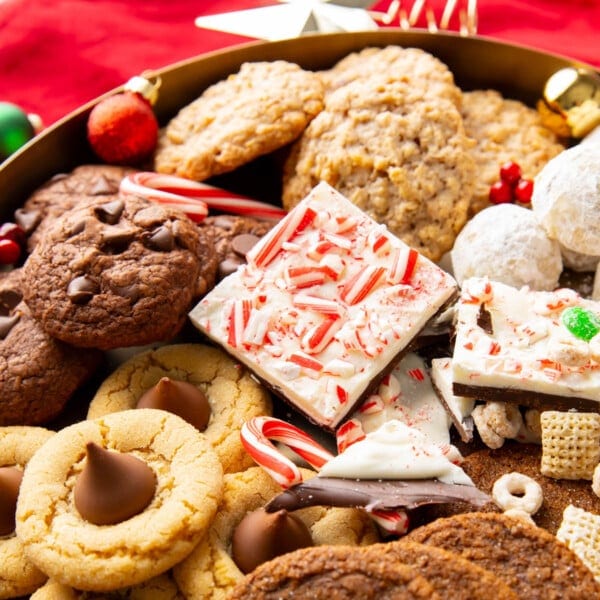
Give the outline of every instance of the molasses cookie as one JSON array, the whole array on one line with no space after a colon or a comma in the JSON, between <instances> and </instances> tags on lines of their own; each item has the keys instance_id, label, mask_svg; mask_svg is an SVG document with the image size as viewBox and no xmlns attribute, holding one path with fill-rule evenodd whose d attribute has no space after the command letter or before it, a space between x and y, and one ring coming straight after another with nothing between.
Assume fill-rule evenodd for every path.
<instances>
[{"instance_id":1,"label":"molasses cookie","mask_svg":"<svg viewBox=\"0 0 600 600\"><path fill-rule=\"evenodd\" d=\"M201 181L218 174L230 171L262 155L272 152L294 140L323 106L323 85L318 75L302 69L296 64L280 60L269 62L244 63L238 72L206 89L198 99L185 107L169 123L160 137L155 157L155 167L157 171Z\"/></svg>"},{"instance_id":2,"label":"molasses cookie","mask_svg":"<svg viewBox=\"0 0 600 600\"><path fill-rule=\"evenodd\" d=\"M135 355L116 369L100 386L89 406L88 418L94 419L109 413L135 408L141 397L159 383L163 378L194 385L207 399L210 412L205 432L220 459L225 473L244 469L253 464L251 457L245 452L240 439L240 430L243 423L252 417L271 414L272 409L270 396L262 386L255 381L243 367L217 348L199 344L181 344L164 346Z\"/></svg>"},{"instance_id":3,"label":"molasses cookie","mask_svg":"<svg viewBox=\"0 0 600 600\"><path fill-rule=\"evenodd\" d=\"M472 151L476 166L475 188L469 211L471 216L489 205L489 196L490 186L499 179L500 166L509 161L515 162L520 166L523 178L532 179L537 175L548 161L565 149L558 141L554 133L543 125L540 115L537 111L516 100L505 99L499 92L492 90L477 90L463 93L462 112L466 134L475 140L476 144Z\"/></svg>"},{"instance_id":4,"label":"molasses cookie","mask_svg":"<svg viewBox=\"0 0 600 600\"><path fill-rule=\"evenodd\" d=\"M501 514L489 513L468 513L438 520L410 532L405 539L442 548L455 553L494 573L518 594L518 598L575 600L600 597L600 584L594 580L593 575L565 545L545 530Z\"/></svg>"},{"instance_id":5,"label":"molasses cookie","mask_svg":"<svg viewBox=\"0 0 600 600\"><path fill-rule=\"evenodd\" d=\"M202 248L198 229L182 212L139 198L109 200L99 199L90 201L71 210L54 221L23 267L24 298L32 313L47 333L75 346L105 349L146 344L174 337L184 324L192 301L207 286L202 276L203 262L201 257L204 252L213 252L215 248Z\"/></svg>"},{"instance_id":6,"label":"molasses cookie","mask_svg":"<svg viewBox=\"0 0 600 600\"><path fill-rule=\"evenodd\" d=\"M15 534L15 508L23 470L34 454L54 433L43 428L35 427L0 427L0 598L12 598L32 593L47 580L47 576L27 559L21 542Z\"/></svg>"},{"instance_id":7,"label":"molasses cookie","mask_svg":"<svg viewBox=\"0 0 600 600\"><path fill-rule=\"evenodd\" d=\"M286 515L274 513L270 518L261 508L282 489L261 467L253 467L243 472L226 475L224 492L217 516L208 534L187 558L174 568L174 575L180 589L189 598L223 599L253 566L276 555L269 535L274 533L276 548L299 548L298 532L282 523L282 519L292 518L300 520L308 539L303 545L337 545L360 546L376 542L379 538L374 524L364 512L354 509L313 507L295 511ZM249 517L253 519L251 532L240 533L240 523ZM314 472L302 468L303 477L313 476Z\"/></svg>"},{"instance_id":8,"label":"molasses cookie","mask_svg":"<svg viewBox=\"0 0 600 600\"><path fill-rule=\"evenodd\" d=\"M49 225L56 217L73 208L79 203L101 197L107 202L117 197L121 180L127 175L134 172L134 169L120 166L88 164L79 166L69 173L57 174L35 191L15 213L15 220L25 231L28 236L27 248L31 252Z\"/></svg>"},{"instance_id":9,"label":"molasses cookie","mask_svg":"<svg viewBox=\"0 0 600 600\"><path fill-rule=\"evenodd\" d=\"M324 109L309 125L294 146L284 166L283 207L290 209L303 199L319 181L325 181L344 195L376 221L382 223L407 244L433 260L437 260L452 247L456 236L466 221L475 175L473 159L470 154L472 142L465 134L460 113L453 103L443 98L431 98L385 73L362 80L358 79L327 95Z\"/></svg>"},{"instance_id":10,"label":"molasses cookie","mask_svg":"<svg viewBox=\"0 0 600 600\"><path fill-rule=\"evenodd\" d=\"M410 600L420 598L435 600L440 598L429 582L414 569L405 564L389 561L382 562L376 554L369 555L361 548L342 546L318 546L310 548L305 548L283 555L264 564L248 575L237 585L229 596L230 600L282 600L290 598L310 598L316 600L342 600L360 598L364 600L378 599Z\"/></svg>"},{"instance_id":11,"label":"molasses cookie","mask_svg":"<svg viewBox=\"0 0 600 600\"><path fill-rule=\"evenodd\" d=\"M48 422L61 412L72 395L95 371L102 361L102 353L92 349L77 349L49 336L32 316L28 307L21 299L22 281L19 269L0 274L0 399L0 425L37 425Z\"/></svg>"},{"instance_id":12,"label":"molasses cookie","mask_svg":"<svg viewBox=\"0 0 600 600\"><path fill-rule=\"evenodd\" d=\"M518 600L517 594L493 573L458 555L436 547L400 539L402 540L370 546L365 552L377 556L382 561L391 561L406 564L416 569L432 586L437 593L443 598L450 598L454 600L488 600L492 592L495 600Z\"/></svg>"},{"instance_id":13,"label":"molasses cookie","mask_svg":"<svg viewBox=\"0 0 600 600\"><path fill-rule=\"evenodd\" d=\"M140 409L119 412L93 420L82 421L58 431L30 460L22 480L16 513L16 530L27 557L52 579L79 590L108 591L139 584L167 570L187 556L209 528L222 495L222 467L208 440L192 426L173 414L157 409Z\"/></svg>"}]
</instances>

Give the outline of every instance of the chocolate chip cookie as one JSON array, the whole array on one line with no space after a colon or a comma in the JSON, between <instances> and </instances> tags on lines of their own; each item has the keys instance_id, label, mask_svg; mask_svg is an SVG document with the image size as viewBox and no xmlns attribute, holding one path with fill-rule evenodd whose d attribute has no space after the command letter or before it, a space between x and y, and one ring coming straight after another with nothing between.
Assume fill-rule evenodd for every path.
<instances>
[{"instance_id":1,"label":"chocolate chip cookie","mask_svg":"<svg viewBox=\"0 0 600 600\"><path fill-rule=\"evenodd\" d=\"M217 279L219 280L235 271L240 265L246 263L245 254L252 248L254 244L274 226L276 222L272 220L262 220L249 217L244 217L229 215L219 215L206 217L200 227L211 232L214 237L218 263L218 272Z\"/></svg>"},{"instance_id":2,"label":"chocolate chip cookie","mask_svg":"<svg viewBox=\"0 0 600 600\"><path fill-rule=\"evenodd\" d=\"M79 202L96 198L101 196L107 201L114 198L118 193L120 183L123 177L135 171L133 169L119 166L90 164L79 166L69 173L57 174L35 191L25 202L23 206L15 211L15 220L25 231L28 237L27 246L30 253L50 223L57 217L76 206Z\"/></svg>"},{"instance_id":3,"label":"chocolate chip cookie","mask_svg":"<svg viewBox=\"0 0 600 600\"><path fill-rule=\"evenodd\" d=\"M202 181L212 176L230 171L258 157L282 147L297 138L310 120L322 109L323 85L318 74L301 69L297 64L280 61L244 63L238 72L208 88L199 98L182 109L169 123L159 138L155 159L155 168L158 172L175 174L179 176Z\"/></svg>"},{"instance_id":4,"label":"chocolate chip cookie","mask_svg":"<svg viewBox=\"0 0 600 600\"><path fill-rule=\"evenodd\" d=\"M93 374L102 361L102 353L92 349L77 349L49 336L32 316L28 307L22 300L22 285L20 269L0 274L0 399L0 425L37 425L48 422L60 413L73 393Z\"/></svg>"},{"instance_id":5,"label":"chocolate chip cookie","mask_svg":"<svg viewBox=\"0 0 600 600\"><path fill-rule=\"evenodd\" d=\"M215 249L202 247L198 227L179 211L138 197L112 200L96 199L74 208L55 220L23 266L24 298L32 313L47 333L73 346L106 349L145 344L173 338L184 324L192 301L207 284L202 277L202 255Z\"/></svg>"}]
</instances>

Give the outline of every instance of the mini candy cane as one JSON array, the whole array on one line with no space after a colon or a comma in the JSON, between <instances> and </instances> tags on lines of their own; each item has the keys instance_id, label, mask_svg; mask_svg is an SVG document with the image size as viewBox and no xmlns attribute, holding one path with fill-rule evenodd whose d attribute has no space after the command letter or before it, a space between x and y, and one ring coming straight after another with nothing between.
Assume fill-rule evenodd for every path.
<instances>
[{"instance_id":1,"label":"mini candy cane","mask_svg":"<svg viewBox=\"0 0 600 600\"><path fill-rule=\"evenodd\" d=\"M279 451L270 440L274 440L283 443L300 456L316 469L320 469L325 463L332 459L333 455L302 430L291 424L276 418L263 416L250 419L243 424L240 435L243 446L257 464L263 468L282 488L286 489L302 481L302 476L297 466ZM399 535L405 533L408 528L408 517L404 511L369 511L372 518L383 528L390 533Z\"/></svg>"},{"instance_id":2,"label":"mini candy cane","mask_svg":"<svg viewBox=\"0 0 600 600\"><path fill-rule=\"evenodd\" d=\"M138 172L126 176L121 182L119 191L123 195L142 196L158 203L172 206L181 210L196 222L200 222L207 216L209 208L224 212L263 219L273 219L277 220L288 214L285 210L266 203L261 202L206 184L189 180L175 176L149 172Z\"/></svg>"}]
</instances>

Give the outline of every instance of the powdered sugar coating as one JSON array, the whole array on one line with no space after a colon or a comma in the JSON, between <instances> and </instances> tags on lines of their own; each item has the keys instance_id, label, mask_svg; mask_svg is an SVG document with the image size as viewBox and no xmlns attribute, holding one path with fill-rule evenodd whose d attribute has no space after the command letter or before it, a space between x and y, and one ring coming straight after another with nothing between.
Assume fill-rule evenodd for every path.
<instances>
[{"instance_id":1,"label":"powdered sugar coating","mask_svg":"<svg viewBox=\"0 0 600 600\"><path fill-rule=\"evenodd\" d=\"M486 208L470 220L457 237L451 255L454 275L460 285L467 278L487 276L491 279L516 287L528 286L536 290L551 290L556 288L562 268L562 263L559 243L550 239L532 211L513 204L501 204Z\"/></svg>"},{"instance_id":2,"label":"powdered sugar coating","mask_svg":"<svg viewBox=\"0 0 600 600\"><path fill-rule=\"evenodd\" d=\"M562 152L548 163L536 177L532 199L533 210L551 238L556 239L569 250L588 255L600 256L600 143L590 143L576 146Z\"/></svg>"}]
</instances>

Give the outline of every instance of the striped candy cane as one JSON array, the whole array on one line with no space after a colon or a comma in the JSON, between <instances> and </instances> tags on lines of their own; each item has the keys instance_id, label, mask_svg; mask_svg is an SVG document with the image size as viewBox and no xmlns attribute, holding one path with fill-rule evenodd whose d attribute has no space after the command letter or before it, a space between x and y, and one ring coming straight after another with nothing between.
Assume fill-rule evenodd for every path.
<instances>
[{"instance_id":1,"label":"striped candy cane","mask_svg":"<svg viewBox=\"0 0 600 600\"><path fill-rule=\"evenodd\" d=\"M277 418L263 416L253 418L245 422L241 429L241 440L244 447L256 463L266 471L281 487L285 489L302 482L303 478L296 464L281 453L270 440L274 440L282 443L295 452L317 470L334 457L331 453L300 429L293 425ZM378 524L389 533L399 535L406 533L408 529L408 517L405 511L398 510L394 511L369 511L369 513Z\"/></svg>"},{"instance_id":2,"label":"striped candy cane","mask_svg":"<svg viewBox=\"0 0 600 600\"><path fill-rule=\"evenodd\" d=\"M125 196L140 196L162 204L167 205L180 209L196 222L201 222L208 214L209 208L217 211L262 219L271 219L278 220L287 214L285 210L267 203L260 202L210 185L174 176L151 172L138 172L126 176L121 182L119 192Z\"/></svg>"}]
</instances>

